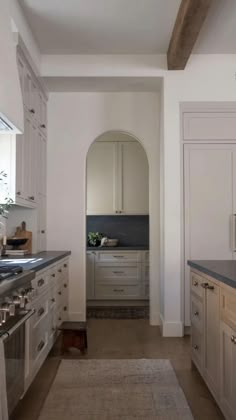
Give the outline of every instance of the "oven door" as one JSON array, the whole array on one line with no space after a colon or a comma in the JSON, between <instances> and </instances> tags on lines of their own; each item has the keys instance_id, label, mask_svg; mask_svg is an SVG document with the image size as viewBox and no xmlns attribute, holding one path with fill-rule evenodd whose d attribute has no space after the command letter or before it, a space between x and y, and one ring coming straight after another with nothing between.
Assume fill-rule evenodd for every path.
<instances>
[{"instance_id":1,"label":"oven door","mask_svg":"<svg viewBox=\"0 0 236 420\"><path fill-rule=\"evenodd\" d=\"M28 310L30 311L25 311L21 318L14 326L5 333L3 338L4 344L5 359L6 381L6 387L8 406L8 411L10 415L16 406L24 391L24 383L25 361L25 323L33 314L35 310Z\"/></svg>"}]
</instances>

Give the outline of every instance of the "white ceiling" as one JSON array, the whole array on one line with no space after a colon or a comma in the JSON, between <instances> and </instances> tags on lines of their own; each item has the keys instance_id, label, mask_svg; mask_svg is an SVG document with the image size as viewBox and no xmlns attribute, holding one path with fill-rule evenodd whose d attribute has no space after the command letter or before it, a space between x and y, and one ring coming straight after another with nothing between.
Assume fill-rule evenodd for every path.
<instances>
[{"instance_id":1,"label":"white ceiling","mask_svg":"<svg viewBox=\"0 0 236 420\"><path fill-rule=\"evenodd\" d=\"M181 0L18 0L21 5L33 32L36 40L42 53L51 54L157 54L166 53L177 13Z\"/></svg>"},{"instance_id":2,"label":"white ceiling","mask_svg":"<svg viewBox=\"0 0 236 420\"><path fill-rule=\"evenodd\" d=\"M43 80L49 92L156 92L161 90L162 82L162 78L138 77L68 77L44 77Z\"/></svg>"},{"instance_id":3,"label":"white ceiling","mask_svg":"<svg viewBox=\"0 0 236 420\"><path fill-rule=\"evenodd\" d=\"M236 54L236 0L213 0L207 17L202 28L197 41L193 52L195 53L208 54L206 53L217 54Z\"/></svg>"},{"instance_id":4,"label":"white ceiling","mask_svg":"<svg viewBox=\"0 0 236 420\"><path fill-rule=\"evenodd\" d=\"M22 7L42 53L53 54L157 54L166 53L177 13L181 0L18 0ZM194 49L194 53L236 53L236 0L212 0L210 11L202 29Z\"/></svg>"}]
</instances>

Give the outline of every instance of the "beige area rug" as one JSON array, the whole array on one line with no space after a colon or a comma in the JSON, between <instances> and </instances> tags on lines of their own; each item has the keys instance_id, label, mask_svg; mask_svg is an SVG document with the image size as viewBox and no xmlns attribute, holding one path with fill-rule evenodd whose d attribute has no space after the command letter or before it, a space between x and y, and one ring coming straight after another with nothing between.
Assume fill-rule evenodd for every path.
<instances>
[{"instance_id":1,"label":"beige area rug","mask_svg":"<svg viewBox=\"0 0 236 420\"><path fill-rule=\"evenodd\" d=\"M62 360L57 375L41 412L39 420L167 420L194 420L182 390L179 385L176 376L169 360L152 360L148 359L126 360L94 360Z\"/></svg>"}]
</instances>

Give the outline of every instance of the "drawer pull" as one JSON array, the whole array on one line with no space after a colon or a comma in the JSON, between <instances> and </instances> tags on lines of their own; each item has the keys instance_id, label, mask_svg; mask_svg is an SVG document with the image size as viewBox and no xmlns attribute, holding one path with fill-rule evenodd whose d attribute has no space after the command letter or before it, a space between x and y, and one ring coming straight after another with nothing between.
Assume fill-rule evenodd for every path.
<instances>
[{"instance_id":1,"label":"drawer pull","mask_svg":"<svg viewBox=\"0 0 236 420\"><path fill-rule=\"evenodd\" d=\"M60 291L59 290L58 295L62 295L62 292Z\"/></svg>"},{"instance_id":2,"label":"drawer pull","mask_svg":"<svg viewBox=\"0 0 236 420\"><path fill-rule=\"evenodd\" d=\"M58 273L61 273L62 271L62 269L58 269Z\"/></svg>"},{"instance_id":3,"label":"drawer pull","mask_svg":"<svg viewBox=\"0 0 236 420\"><path fill-rule=\"evenodd\" d=\"M113 274L124 274L126 272L122 271L113 271Z\"/></svg>"},{"instance_id":4,"label":"drawer pull","mask_svg":"<svg viewBox=\"0 0 236 420\"><path fill-rule=\"evenodd\" d=\"M205 289L214 291L212 290L214 290L214 286L209 285L209 283L202 283L201 286Z\"/></svg>"},{"instance_id":5,"label":"drawer pull","mask_svg":"<svg viewBox=\"0 0 236 420\"><path fill-rule=\"evenodd\" d=\"M58 317L58 320L61 321L61 317Z\"/></svg>"},{"instance_id":6,"label":"drawer pull","mask_svg":"<svg viewBox=\"0 0 236 420\"><path fill-rule=\"evenodd\" d=\"M119 255L113 255L114 258L125 258L125 256Z\"/></svg>"},{"instance_id":7,"label":"drawer pull","mask_svg":"<svg viewBox=\"0 0 236 420\"><path fill-rule=\"evenodd\" d=\"M38 315L39 317L43 315L45 311L45 310L42 306L38 311Z\"/></svg>"},{"instance_id":8,"label":"drawer pull","mask_svg":"<svg viewBox=\"0 0 236 420\"><path fill-rule=\"evenodd\" d=\"M55 274L54 272L51 276L54 278L55 278Z\"/></svg>"},{"instance_id":9,"label":"drawer pull","mask_svg":"<svg viewBox=\"0 0 236 420\"><path fill-rule=\"evenodd\" d=\"M235 344L236 344L236 336L232 335L231 337L231 341Z\"/></svg>"},{"instance_id":10,"label":"drawer pull","mask_svg":"<svg viewBox=\"0 0 236 420\"><path fill-rule=\"evenodd\" d=\"M67 288L67 284L64 284L64 288Z\"/></svg>"},{"instance_id":11,"label":"drawer pull","mask_svg":"<svg viewBox=\"0 0 236 420\"><path fill-rule=\"evenodd\" d=\"M54 303L55 302L55 298L52 298L51 301L52 302Z\"/></svg>"},{"instance_id":12,"label":"drawer pull","mask_svg":"<svg viewBox=\"0 0 236 420\"><path fill-rule=\"evenodd\" d=\"M198 350L199 348L199 346L197 345L195 345L193 346L194 350Z\"/></svg>"},{"instance_id":13,"label":"drawer pull","mask_svg":"<svg viewBox=\"0 0 236 420\"><path fill-rule=\"evenodd\" d=\"M193 284L196 288L198 286L198 282L195 280L193 283Z\"/></svg>"},{"instance_id":14,"label":"drawer pull","mask_svg":"<svg viewBox=\"0 0 236 420\"><path fill-rule=\"evenodd\" d=\"M39 344L37 348L37 351L40 352L43 348L45 344L46 343L42 340Z\"/></svg>"},{"instance_id":15,"label":"drawer pull","mask_svg":"<svg viewBox=\"0 0 236 420\"><path fill-rule=\"evenodd\" d=\"M67 264L64 264L64 268L67 268Z\"/></svg>"},{"instance_id":16,"label":"drawer pull","mask_svg":"<svg viewBox=\"0 0 236 420\"><path fill-rule=\"evenodd\" d=\"M64 311L67 311L67 306L64 306L63 310L64 308Z\"/></svg>"},{"instance_id":17,"label":"drawer pull","mask_svg":"<svg viewBox=\"0 0 236 420\"><path fill-rule=\"evenodd\" d=\"M38 287L42 287L45 282L45 281L42 277L40 280L39 279L37 285L38 283Z\"/></svg>"},{"instance_id":18,"label":"drawer pull","mask_svg":"<svg viewBox=\"0 0 236 420\"><path fill-rule=\"evenodd\" d=\"M114 292L124 292L124 289L113 289Z\"/></svg>"},{"instance_id":19,"label":"drawer pull","mask_svg":"<svg viewBox=\"0 0 236 420\"><path fill-rule=\"evenodd\" d=\"M194 314L195 316L199 316L199 312L197 311L195 311Z\"/></svg>"}]
</instances>

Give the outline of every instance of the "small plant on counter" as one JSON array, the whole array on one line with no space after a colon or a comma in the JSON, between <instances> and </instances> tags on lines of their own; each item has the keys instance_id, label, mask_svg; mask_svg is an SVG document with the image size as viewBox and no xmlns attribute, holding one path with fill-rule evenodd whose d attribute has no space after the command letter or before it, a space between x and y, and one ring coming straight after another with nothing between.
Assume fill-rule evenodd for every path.
<instances>
[{"instance_id":1,"label":"small plant on counter","mask_svg":"<svg viewBox=\"0 0 236 420\"><path fill-rule=\"evenodd\" d=\"M88 245L91 246L99 246L101 243L101 239L103 238L103 234L98 232L89 232L88 235Z\"/></svg>"},{"instance_id":2,"label":"small plant on counter","mask_svg":"<svg viewBox=\"0 0 236 420\"><path fill-rule=\"evenodd\" d=\"M13 200L10 198L7 186L8 185L6 181L7 177L7 175L4 171L0 171L0 216L6 218L8 217L9 210L11 207L13 203Z\"/></svg>"}]
</instances>

